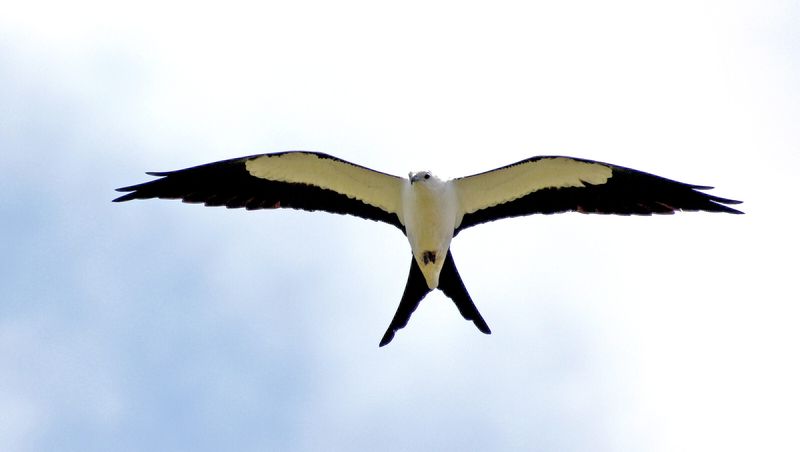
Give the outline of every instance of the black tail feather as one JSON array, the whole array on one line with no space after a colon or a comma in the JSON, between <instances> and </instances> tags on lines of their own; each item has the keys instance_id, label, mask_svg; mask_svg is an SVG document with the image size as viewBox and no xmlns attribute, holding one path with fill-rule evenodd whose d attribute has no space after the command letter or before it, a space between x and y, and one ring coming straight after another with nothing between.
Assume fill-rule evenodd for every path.
<instances>
[{"instance_id":1,"label":"black tail feather","mask_svg":"<svg viewBox=\"0 0 800 452\"><path fill-rule=\"evenodd\" d=\"M449 249L439 278L439 289L443 291L446 296L452 299L461 314L465 319L473 322L480 331L486 334L491 334L491 330L479 312L467 291L456 268L452 255ZM424 277L413 255L407 283L399 305L395 314L379 344L381 347L386 345L392 341L396 332L406 326L412 314L417 308L422 299L432 290L428 287Z\"/></svg>"},{"instance_id":2,"label":"black tail feather","mask_svg":"<svg viewBox=\"0 0 800 452\"><path fill-rule=\"evenodd\" d=\"M381 347L389 343L394 338L395 332L406 326L412 314L417 308L421 300L431 291L428 287L424 277L413 256L412 256L409 274L406 286L400 303L394 316L379 345Z\"/></svg>"},{"instance_id":3,"label":"black tail feather","mask_svg":"<svg viewBox=\"0 0 800 452\"><path fill-rule=\"evenodd\" d=\"M449 249L440 275L438 288L443 291L445 295L452 299L463 317L467 320L472 321L480 331L486 334L491 334L491 330L477 309L461 279L456 267L450 250Z\"/></svg>"}]
</instances>

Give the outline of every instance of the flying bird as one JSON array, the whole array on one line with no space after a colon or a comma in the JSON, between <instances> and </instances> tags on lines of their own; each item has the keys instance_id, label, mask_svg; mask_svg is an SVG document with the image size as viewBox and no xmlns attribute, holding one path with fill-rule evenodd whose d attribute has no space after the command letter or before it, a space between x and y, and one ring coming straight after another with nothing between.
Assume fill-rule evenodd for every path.
<instances>
[{"instance_id":1,"label":"flying bird","mask_svg":"<svg viewBox=\"0 0 800 452\"><path fill-rule=\"evenodd\" d=\"M713 187L686 184L629 168L590 160L560 156L537 156L482 173L445 181L428 171L414 172L403 178L370 169L323 153L291 151L242 157L169 172L147 172L158 179L116 190L125 193L113 202L153 198L180 199L184 202L251 210L289 208L351 215L392 225L404 233L411 247L412 257L407 283L398 308L379 344L384 347L405 326L423 298L434 289L439 289L454 302L462 316L488 335L491 331L470 296L457 270L450 248L451 240L462 230L483 223L509 217L576 211L582 213L629 215L671 214L676 211L695 211L743 213L727 206L741 202L701 192Z\"/></svg>"}]
</instances>

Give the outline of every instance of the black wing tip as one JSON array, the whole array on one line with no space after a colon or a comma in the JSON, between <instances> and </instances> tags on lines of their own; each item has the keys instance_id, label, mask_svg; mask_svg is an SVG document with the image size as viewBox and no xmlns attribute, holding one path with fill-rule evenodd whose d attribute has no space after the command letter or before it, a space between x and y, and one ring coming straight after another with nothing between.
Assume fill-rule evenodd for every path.
<instances>
[{"instance_id":1,"label":"black wing tip","mask_svg":"<svg viewBox=\"0 0 800 452\"><path fill-rule=\"evenodd\" d=\"M743 201L719 197L713 195L703 194L713 201L725 204L741 204ZM694 190L701 191L705 191L714 189L714 186L709 186L689 185Z\"/></svg>"},{"instance_id":2,"label":"black wing tip","mask_svg":"<svg viewBox=\"0 0 800 452\"><path fill-rule=\"evenodd\" d=\"M115 189L114 191L126 193L112 200L112 202L124 202L133 200L138 199L152 199L156 195L146 195L140 190L140 186L132 186L128 187L124 187Z\"/></svg>"},{"instance_id":3,"label":"black wing tip","mask_svg":"<svg viewBox=\"0 0 800 452\"><path fill-rule=\"evenodd\" d=\"M126 187L123 187L115 189L116 192L126 193L112 200L112 202L123 202L132 200L137 198L137 186L130 186Z\"/></svg>"},{"instance_id":4,"label":"black wing tip","mask_svg":"<svg viewBox=\"0 0 800 452\"><path fill-rule=\"evenodd\" d=\"M112 202L118 203L119 202L125 202L138 199L152 199L158 196L153 195L144 195L138 191L131 191L131 192L113 199ZM164 199L173 199L165 197Z\"/></svg>"},{"instance_id":5,"label":"black wing tip","mask_svg":"<svg viewBox=\"0 0 800 452\"><path fill-rule=\"evenodd\" d=\"M742 204L742 201L715 196L699 192L699 190L709 190L713 188L709 186L692 186L693 189L708 202L708 209L700 209L712 212L717 212L735 214L745 214L741 211L727 206L729 205L737 205Z\"/></svg>"},{"instance_id":6,"label":"black wing tip","mask_svg":"<svg viewBox=\"0 0 800 452\"><path fill-rule=\"evenodd\" d=\"M670 187L673 192L677 195L679 191L688 189L694 199L683 206L679 204L656 202L668 208L662 211L638 212L633 212L622 214L625 215L633 214L636 215L641 214L645 215L658 214L671 214L677 211L702 211L716 213L745 214L742 211L726 206L742 204L742 201L715 196L704 192L716 188L712 186L690 184L666 178L634 169L607 164L600 162L596 162L612 167L614 171L635 175L639 175L649 177L656 181L666 182Z\"/></svg>"},{"instance_id":7,"label":"black wing tip","mask_svg":"<svg viewBox=\"0 0 800 452\"><path fill-rule=\"evenodd\" d=\"M117 192L127 193L112 200L112 202L124 202L136 199L149 199L155 196L142 196L141 189L157 181L159 179L137 184L114 189ZM164 178L172 172L146 172L147 175Z\"/></svg>"},{"instance_id":8,"label":"black wing tip","mask_svg":"<svg viewBox=\"0 0 800 452\"><path fill-rule=\"evenodd\" d=\"M118 197L112 200L112 202L124 202L136 199L135 193L128 193L126 194ZM117 189L117 191L122 191L119 189Z\"/></svg>"},{"instance_id":9,"label":"black wing tip","mask_svg":"<svg viewBox=\"0 0 800 452\"><path fill-rule=\"evenodd\" d=\"M741 215L745 213L744 212L727 206L715 200L711 200L705 205L680 208L675 209L675 211L692 212L699 212L722 213ZM663 212L669 214L675 213L674 212ZM739 202L735 203L739 205Z\"/></svg>"},{"instance_id":10,"label":"black wing tip","mask_svg":"<svg viewBox=\"0 0 800 452\"><path fill-rule=\"evenodd\" d=\"M714 211L719 212L732 214L739 215L743 215L745 212L729 207L726 206L722 204L715 204L715 205L718 209ZM742 202L736 202L734 203L726 203L729 204L739 204Z\"/></svg>"}]
</instances>

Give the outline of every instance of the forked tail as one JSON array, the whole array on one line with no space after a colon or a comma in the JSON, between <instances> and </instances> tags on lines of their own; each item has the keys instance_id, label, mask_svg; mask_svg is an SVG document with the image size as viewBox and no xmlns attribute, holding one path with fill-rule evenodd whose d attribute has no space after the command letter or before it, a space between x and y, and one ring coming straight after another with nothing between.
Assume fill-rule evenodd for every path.
<instances>
[{"instance_id":1,"label":"forked tail","mask_svg":"<svg viewBox=\"0 0 800 452\"><path fill-rule=\"evenodd\" d=\"M489 335L491 331L472 300L456 268L451 252L448 250L446 258L440 275L438 288L443 291L445 295L452 299L461 314L465 319L473 322L480 331ZM420 301L431 291L428 287L423 275L412 255L409 274L406 286L398 308L386 332L380 342L381 347L391 342L398 330L406 326L412 314L419 305Z\"/></svg>"}]
</instances>

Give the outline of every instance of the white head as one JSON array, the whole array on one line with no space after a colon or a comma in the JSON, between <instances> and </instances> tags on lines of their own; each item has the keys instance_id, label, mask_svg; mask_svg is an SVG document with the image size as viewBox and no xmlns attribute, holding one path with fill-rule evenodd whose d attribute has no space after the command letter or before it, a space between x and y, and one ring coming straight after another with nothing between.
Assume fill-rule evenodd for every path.
<instances>
[{"instance_id":1,"label":"white head","mask_svg":"<svg viewBox=\"0 0 800 452\"><path fill-rule=\"evenodd\" d=\"M433 177L432 173L429 171L422 171L414 173L409 171L409 179L412 186L415 182L429 180Z\"/></svg>"}]
</instances>

